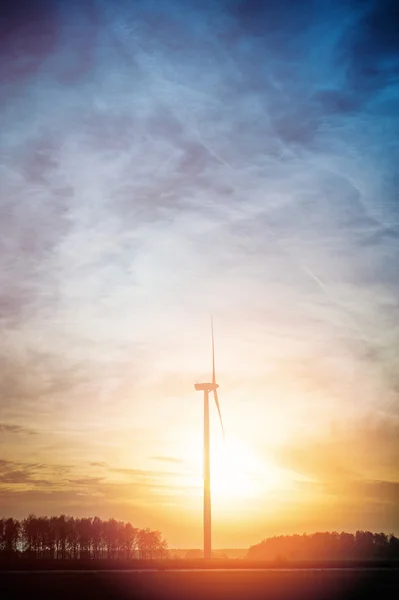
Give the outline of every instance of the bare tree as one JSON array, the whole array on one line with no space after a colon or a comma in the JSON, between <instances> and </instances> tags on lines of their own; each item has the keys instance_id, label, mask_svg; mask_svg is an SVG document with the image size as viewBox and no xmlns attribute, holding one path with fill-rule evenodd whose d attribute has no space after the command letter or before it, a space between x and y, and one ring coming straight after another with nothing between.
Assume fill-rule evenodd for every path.
<instances>
[{"instance_id":1,"label":"bare tree","mask_svg":"<svg viewBox=\"0 0 399 600\"><path fill-rule=\"evenodd\" d=\"M39 517L31 514L21 522L11 519L0 519L0 553L9 555L21 552L28 557L40 559L79 559L92 558L125 559L129 560L140 557L148 559L165 557L167 545L160 532L148 529L142 530L134 527L131 523L119 522L114 519L103 521L98 517L77 519L63 515L49 517Z\"/></svg>"}]
</instances>

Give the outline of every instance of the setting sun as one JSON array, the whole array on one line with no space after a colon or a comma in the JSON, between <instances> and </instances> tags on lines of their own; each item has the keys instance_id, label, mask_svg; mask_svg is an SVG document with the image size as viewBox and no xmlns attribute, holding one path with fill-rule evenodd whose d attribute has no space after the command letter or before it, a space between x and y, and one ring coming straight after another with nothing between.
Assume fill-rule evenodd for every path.
<instances>
[{"instance_id":1,"label":"setting sun","mask_svg":"<svg viewBox=\"0 0 399 600\"><path fill-rule=\"evenodd\" d=\"M249 449L233 440L231 443L226 442L226 445L221 444L215 445L211 458L212 472L211 470L212 491L215 501L228 499L232 501L250 496L256 496L260 492L256 476L259 472L259 464L254 455Z\"/></svg>"},{"instance_id":2,"label":"setting sun","mask_svg":"<svg viewBox=\"0 0 399 600\"><path fill-rule=\"evenodd\" d=\"M254 501L268 491L281 490L287 484L287 472L279 468L266 459L260 460L255 451L243 442L236 438L226 436L226 441L220 436L211 441L211 470L212 500L215 507L228 505L230 511L245 506L248 500ZM189 455L193 460L187 461L189 475L184 479L194 486L198 494L202 496L203 476L203 452L200 440L196 437L189 449Z\"/></svg>"}]
</instances>

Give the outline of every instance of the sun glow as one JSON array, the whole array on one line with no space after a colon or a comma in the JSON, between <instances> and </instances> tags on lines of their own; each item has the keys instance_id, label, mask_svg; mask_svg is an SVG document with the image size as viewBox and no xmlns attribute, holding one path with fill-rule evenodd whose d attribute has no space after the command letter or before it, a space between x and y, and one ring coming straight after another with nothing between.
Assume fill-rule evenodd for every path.
<instances>
[{"instance_id":1,"label":"sun glow","mask_svg":"<svg viewBox=\"0 0 399 600\"><path fill-rule=\"evenodd\" d=\"M212 496L214 499L241 498L252 496L257 493L256 477L255 476L257 470L256 459L250 450L236 443L226 443L226 445L220 444L212 448L211 461L211 474Z\"/></svg>"},{"instance_id":2,"label":"sun glow","mask_svg":"<svg viewBox=\"0 0 399 600\"><path fill-rule=\"evenodd\" d=\"M214 446L211 456L211 472L212 496L216 501L223 500L256 499L263 491L277 487L282 478L277 469L265 461L261 461L251 449L238 441L233 440L224 445L223 442Z\"/></svg>"},{"instance_id":3,"label":"sun glow","mask_svg":"<svg viewBox=\"0 0 399 600\"><path fill-rule=\"evenodd\" d=\"M228 438L224 444L223 439L217 440L213 439L211 443L211 487L212 503L216 507L219 503L225 507L236 507L250 501L255 500L260 497L266 492L281 488L284 484L284 473L265 458L261 460L251 448L238 439ZM196 457L191 464L193 476L190 480L197 490L198 494L202 495L203 485L203 456L201 447L198 443L191 454Z\"/></svg>"}]
</instances>

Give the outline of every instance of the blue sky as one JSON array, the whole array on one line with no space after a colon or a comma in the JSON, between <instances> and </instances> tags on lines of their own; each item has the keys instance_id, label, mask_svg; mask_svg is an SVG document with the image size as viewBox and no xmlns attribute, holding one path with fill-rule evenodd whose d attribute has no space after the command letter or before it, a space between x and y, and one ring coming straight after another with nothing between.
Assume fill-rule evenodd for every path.
<instances>
[{"instance_id":1,"label":"blue sky","mask_svg":"<svg viewBox=\"0 0 399 600\"><path fill-rule=\"evenodd\" d=\"M0 366L0 435L4 443L0 501L1 511L96 512L158 524L175 543L195 544L200 537L200 510L186 515L187 522L177 532L172 509L181 502L181 489L170 472L170 463L183 489L192 489L183 474L198 467L183 464L201 444L201 403L191 386L209 374L209 313L214 313L221 401L228 436L256 456L256 463L290 470L291 482L308 476L321 515L331 496L339 503L337 522L320 521L320 527L349 527L353 506L364 508L355 526L398 531L398 480L399 217L397 165L399 161L399 16L394 1L226 1L43 2L16 2L0 12L0 181ZM244 544L257 541L260 518L265 536L272 526L259 512L253 525L218 534L219 545L237 544L250 529ZM276 522L282 530L316 526L300 500ZM128 468L127 494L121 494L118 478ZM324 459L322 468L311 461L316 449ZM342 463L349 492L342 493Z\"/></svg>"}]
</instances>

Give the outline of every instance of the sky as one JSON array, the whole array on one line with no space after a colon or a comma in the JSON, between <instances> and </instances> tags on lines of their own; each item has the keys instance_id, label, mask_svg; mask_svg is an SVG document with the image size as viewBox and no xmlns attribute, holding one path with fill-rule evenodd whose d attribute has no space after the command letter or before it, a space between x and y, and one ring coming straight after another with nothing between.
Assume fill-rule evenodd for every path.
<instances>
[{"instance_id":1,"label":"sky","mask_svg":"<svg viewBox=\"0 0 399 600\"><path fill-rule=\"evenodd\" d=\"M193 383L209 380L211 369L210 314L214 321L217 377L226 436L224 443L215 407L211 407L213 507L213 542L215 547L246 547L269 535L318 531L366 529L399 533L399 366L399 11L394 0L218 0L55 1L16 0L0 10L0 515L24 518L28 513L110 517L161 530L172 548L202 546L202 459L203 401Z\"/></svg>"}]
</instances>

